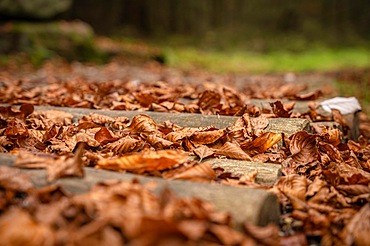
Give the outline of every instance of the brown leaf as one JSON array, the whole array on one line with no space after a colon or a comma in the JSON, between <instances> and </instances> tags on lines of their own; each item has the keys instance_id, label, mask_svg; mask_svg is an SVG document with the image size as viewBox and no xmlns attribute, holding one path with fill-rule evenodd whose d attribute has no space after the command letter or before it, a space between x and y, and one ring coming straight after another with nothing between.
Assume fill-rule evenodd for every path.
<instances>
[{"instance_id":1,"label":"brown leaf","mask_svg":"<svg viewBox=\"0 0 370 246\"><path fill-rule=\"evenodd\" d=\"M156 132L158 131L157 126L154 120L148 116L146 115L141 114L137 115L133 118L131 123L128 127L130 131L138 133L151 133Z\"/></svg>"},{"instance_id":2,"label":"brown leaf","mask_svg":"<svg viewBox=\"0 0 370 246\"><path fill-rule=\"evenodd\" d=\"M215 142L219 139L223 137L225 134L225 130L223 129L219 130L201 131L197 131L193 133L190 137L190 141L194 144L211 144Z\"/></svg>"},{"instance_id":3,"label":"brown leaf","mask_svg":"<svg viewBox=\"0 0 370 246\"><path fill-rule=\"evenodd\" d=\"M290 117L292 113L289 109L287 110L281 102L282 101L277 101L273 103L269 103L271 107L274 114L276 114L277 117L286 118L290 118Z\"/></svg>"},{"instance_id":4,"label":"brown leaf","mask_svg":"<svg viewBox=\"0 0 370 246\"><path fill-rule=\"evenodd\" d=\"M370 203L366 203L360 210L351 220L346 226L343 233L343 239L345 244L348 245L368 245L370 240Z\"/></svg>"},{"instance_id":5,"label":"brown leaf","mask_svg":"<svg viewBox=\"0 0 370 246\"><path fill-rule=\"evenodd\" d=\"M339 129L335 128L324 128L320 134L324 142L331 144L334 146L340 145L342 137L342 133Z\"/></svg>"},{"instance_id":6,"label":"brown leaf","mask_svg":"<svg viewBox=\"0 0 370 246\"><path fill-rule=\"evenodd\" d=\"M264 130L268 127L269 123L268 119L266 117L262 116L257 116L259 117L252 118L251 121L252 126L253 130L253 134L258 137L259 136L261 136L264 132Z\"/></svg>"},{"instance_id":7,"label":"brown leaf","mask_svg":"<svg viewBox=\"0 0 370 246\"><path fill-rule=\"evenodd\" d=\"M4 213L0 218L0 231L1 245L19 245L42 246L50 246L55 244L55 237L50 227L44 225L35 221L29 213L20 208L14 208Z\"/></svg>"},{"instance_id":8,"label":"brown leaf","mask_svg":"<svg viewBox=\"0 0 370 246\"><path fill-rule=\"evenodd\" d=\"M134 154L129 154L119 158L115 159L109 159L99 160L98 163L97 168L101 168L106 169L119 171L126 170L138 172L162 170L169 168L182 163L186 161L188 157L188 154L184 152L175 150L161 150L157 151L145 151L140 153Z\"/></svg>"},{"instance_id":9,"label":"brown leaf","mask_svg":"<svg viewBox=\"0 0 370 246\"><path fill-rule=\"evenodd\" d=\"M178 142L182 140L191 136L194 132L199 131L199 129L197 128L183 128L183 129L171 132L166 135L165 138L166 139L172 142Z\"/></svg>"},{"instance_id":10,"label":"brown leaf","mask_svg":"<svg viewBox=\"0 0 370 246\"><path fill-rule=\"evenodd\" d=\"M126 136L116 141L105 145L105 149L112 151L117 154L123 154L136 151L143 145L143 141L141 139L137 139L133 138L130 136Z\"/></svg>"},{"instance_id":11,"label":"brown leaf","mask_svg":"<svg viewBox=\"0 0 370 246\"><path fill-rule=\"evenodd\" d=\"M351 185L338 185L335 187L336 189L345 193L349 195L354 195L352 196L358 195L370 193L370 187L365 185L357 184L353 184Z\"/></svg>"},{"instance_id":12,"label":"brown leaf","mask_svg":"<svg viewBox=\"0 0 370 246\"><path fill-rule=\"evenodd\" d=\"M298 100L316 100L323 94L321 90L318 90L304 94L296 95L293 97L291 98Z\"/></svg>"},{"instance_id":13,"label":"brown leaf","mask_svg":"<svg viewBox=\"0 0 370 246\"><path fill-rule=\"evenodd\" d=\"M147 142L157 150L164 149L168 149L176 145L178 146L179 144L173 142L167 140L154 134L150 134L146 139Z\"/></svg>"},{"instance_id":14,"label":"brown leaf","mask_svg":"<svg viewBox=\"0 0 370 246\"><path fill-rule=\"evenodd\" d=\"M282 138L282 135L277 133L269 132L265 133L259 137L255 138L252 142L248 142L240 145L241 148L248 153L251 154L263 153L268 149L279 142Z\"/></svg>"},{"instance_id":15,"label":"brown leaf","mask_svg":"<svg viewBox=\"0 0 370 246\"><path fill-rule=\"evenodd\" d=\"M51 127L48 129L47 130L44 134L42 138L42 141L40 141L44 143L50 140L56 136L57 136L57 135L59 131L59 127L56 126L58 125L53 124L52 127Z\"/></svg>"},{"instance_id":16,"label":"brown leaf","mask_svg":"<svg viewBox=\"0 0 370 246\"><path fill-rule=\"evenodd\" d=\"M64 111L58 110L48 110L44 111L38 111L33 114L38 113L41 117L45 118L49 121L51 121L51 124L64 125L68 125L72 124L73 115L70 113Z\"/></svg>"},{"instance_id":17,"label":"brown leaf","mask_svg":"<svg viewBox=\"0 0 370 246\"><path fill-rule=\"evenodd\" d=\"M213 155L215 153L214 150L213 150L205 145L202 145L198 147L194 149L193 148L193 153L200 158L199 162L201 162L203 159Z\"/></svg>"},{"instance_id":18,"label":"brown leaf","mask_svg":"<svg viewBox=\"0 0 370 246\"><path fill-rule=\"evenodd\" d=\"M73 136L76 142L76 145L79 142L81 142L85 143L89 146L93 147L97 147L101 144L91 136L86 133L82 132L80 132Z\"/></svg>"},{"instance_id":19,"label":"brown leaf","mask_svg":"<svg viewBox=\"0 0 370 246\"><path fill-rule=\"evenodd\" d=\"M304 202L306 201L306 194L308 185L307 178L303 176L295 175L288 175L290 176L285 176L281 177L277 183L275 185L278 189L286 195L288 195L301 201ZM302 209L301 203L297 202L293 199L294 200L291 199L292 204L295 209Z\"/></svg>"},{"instance_id":20,"label":"brown leaf","mask_svg":"<svg viewBox=\"0 0 370 246\"><path fill-rule=\"evenodd\" d=\"M82 159L82 155L84 150L84 144L80 143L78 146L74 156L72 157L61 156L56 160L47 166L48 174L48 179L47 177L48 182L51 182L61 177L67 177L71 176L78 177L84 177L84 167Z\"/></svg>"},{"instance_id":21,"label":"brown leaf","mask_svg":"<svg viewBox=\"0 0 370 246\"><path fill-rule=\"evenodd\" d=\"M318 160L319 156L318 147L317 149L316 142L316 135L314 135L310 134L305 131L300 131L291 136L291 140L290 145L289 147L292 154L292 158L294 162L301 164L303 164Z\"/></svg>"},{"instance_id":22,"label":"brown leaf","mask_svg":"<svg viewBox=\"0 0 370 246\"><path fill-rule=\"evenodd\" d=\"M237 119L229 129L229 131L230 131L228 135L232 137L240 143L244 142L247 139L251 138L253 135L253 127L251 121L251 120L248 114L244 114L244 115Z\"/></svg>"},{"instance_id":23,"label":"brown leaf","mask_svg":"<svg viewBox=\"0 0 370 246\"><path fill-rule=\"evenodd\" d=\"M231 108L239 106L243 106L244 104L241 98L240 99L240 94L236 93L236 92L229 88L223 87L223 95L227 103Z\"/></svg>"},{"instance_id":24,"label":"brown leaf","mask_svg":"<svg viewBox=\"0 0 370 246\"><path fill-rule=\"evenodd\" d=\"M346 134L349 128L349 126L347 121L343 116L339 110L335 109L331 109L332 111L332 113L334 121L341 125L344 132Z\"/></svg>"},{"instance_id":25,"label":"brown leaf","mask_svg":"<svg viewBox=\"0 0 370 246\"><path fill-rule=\"evenodd\" d=\"M242 244L243 241L245 236L240 232L233 229L227 226L223 225L213 225L210 227L210 231L214 234L216 235L216 236L220 241L222 245L237 245Z\"/></svg>"},{"instance_id":26,"label":"brown leaf","mask_svg":"<svg viewBox=\"0 0 370 246\"><path fill-rule=\"evenodd\" d=\"M223 155L227 157L235 159L242 160L252 161L252 159L248 154L244 152L238 144L234 143L227 142L219 149L214 149L215 153L221 155Z\"/></svg>"},{"instance_id":27,"label":"brown leaf","mask_svg":"<svg viewBox=\"0 0 370 246\"><path fill-rule=\"evenodd\" d=\"M348 165L344 163L342 163L330 162L327 166L323 167L323 174L327 181L333 185L346 184L350 185L357 184L363 184L367 185L370 184L370 173L365 171Z\"/></svg>"},{"instance_id":28,"label":"brown leaf","mask_svg":"<svg viewBox=\"0 0 370 246\"><path fill-rule=\"evenodd\" d=\"M104 145L108 143L116 141L117 139L116 137L112 136L111 132L105 127L101 127L101 129L95 134L94 139L98 141L101 145Z\"/></svg>"},{"instance_id":29,"label":"brown leaf","mask_svg":"<svg viewBox=\"0 0 370 246\"><path fill-rule=\"evenodd\" d=\"M257 245L280 245L280 243L279 228L274 224L270 224L264 227L260 227L249 223L244 223L243 228L247 235L251 237L257 241Z\"/></svg>"},{"instance_id":30,"label":"brown leaf","mask_svg":"<svg viewBox=\"0 0 370 246\"><path fill-rule=\"evenodd\" d=\"M201 181L208 181L215 180L217 177L215 172L209 164L205 162L205 163L198 164L189 168L182 172L176 174L169 178L172 179L180 179L184 180Z\"/></svg>"},{"instance_id":31,"label":"brown leaf","mask_svg":"<svg viewBox=\"0 0 370 246\"><path fill-rule=\"evenodd\" d=\"M25 125L18 119L14 118L8 122L8 125L5 130L4 135L8 137L9 138L28 137L29 134L26 125Z\"/></svg>"},{"instance_id":32,"label":"brown leaf","mask_svg":"<svg viewBox=\"0 0 370 246\"><path fill-rule=\"evenodd\" d=\"M205 90L199 97L198 106L203 110L213 110L218 108L220 103L221 97L219 93L214 91L209 90Z\"/></svg>"}]
</instances>

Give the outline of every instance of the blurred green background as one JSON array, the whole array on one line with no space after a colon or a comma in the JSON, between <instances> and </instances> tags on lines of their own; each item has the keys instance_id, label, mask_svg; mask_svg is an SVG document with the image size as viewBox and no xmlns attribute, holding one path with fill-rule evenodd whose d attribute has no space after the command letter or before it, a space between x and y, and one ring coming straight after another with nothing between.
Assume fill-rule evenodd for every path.
<instances>
[{"instance_id":1,"label":"blurred green background","mask_svg":"<svg viewBox=\"0 0 370 246\"><path fill-rule=\"evenodd\" d=\"M356 95L370 105L368 89L370 85L370 0L287 0L283 1L271 0L101 0L40 0L26 1L0 0L0 65L6 65L10 59L26 56L36 66L53 57L63 57L71 61L75 60L99 63L106 63L114 57L121 56L128 60L143 62L156 61L171 67L187 71L197 69L202 69L220 73L277 73L294 72L298 73L317 72L334 74L340 91L344 95Z\"/></svg>"}]
</instances>

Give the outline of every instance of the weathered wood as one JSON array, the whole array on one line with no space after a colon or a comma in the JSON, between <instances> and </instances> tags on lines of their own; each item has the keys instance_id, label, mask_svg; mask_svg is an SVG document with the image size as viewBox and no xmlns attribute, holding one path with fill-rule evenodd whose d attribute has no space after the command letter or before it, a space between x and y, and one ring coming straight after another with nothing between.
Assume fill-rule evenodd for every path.
<instances>
[{"instance_id":1,"label":"weathered wood","mask_svg":"<svg viewBox=\"0 0 370 246\"><path fill-rule=\"evenodd\" d=\"M87 192L91 187L97 183L110 180L130 181L137 178L143 184L154 181L159 185L152 191L158 195L163 189L168 188L174 192L178 197L197 197L210 202L220 211L225 211L230 213L233 217L237 226L244 222L247 222L262 226L272 223L279 223L280 210L278 201L275 195L262 189L255 189L214 184L175 180L169 181L163 179L152 177L146 177L127 173L123 174L121 173L91 168L85 168L85 178L65 178L57 180L55 183L61 186L67 191L75 194ZM42 187L48 185L46 178L46 170L40 169L20 169L22 173L27 173L36 187ZM15 160L15 156L7 154L0 154L0 165L4 165L11 166Z\"/></svg>"},{"instance_id":2,"label":"weathered wood","mask_svg":"<svg viewBox=\"0 0 370 246\"><path fill-rule=\"evenodd\" d=\"M168 120L182 127L204 127L213 125L218 128L225 128L230 126L240 117L230 116L204 115L200 114L178 113L167 113L147 111L124 111L100 110L77 108L60 107L40 106L36 106L34 110L59 110L71 113L74 117L75 121L85 115L89 115L91 113L97 113L113 117L125 116L131 119L136 115L141 114L145 114L151 117L157 123L161 123ZM277 133L284 133L289 136L300 130L310 131L309 123L306 119L284 118L269 118L269 124L266 130Z\"/></svg>"},{"instance_id":3,"label":"weathered wood","mask_svg":"<svg viewBox=\"0 0 370 246\"><path fill-rule=\"evenodd\" d=\"M281 165L268 163L253 162L237 160L229 159L223 159L209 158L203 161L208 162L213 168L219 167L223 168L226 172L230 172L235 176L241 176L252 172L257 171L256 182L262 184L269 185L273 185L278 179L282 175L281 170Z\"/></svg>"}]
</instances>

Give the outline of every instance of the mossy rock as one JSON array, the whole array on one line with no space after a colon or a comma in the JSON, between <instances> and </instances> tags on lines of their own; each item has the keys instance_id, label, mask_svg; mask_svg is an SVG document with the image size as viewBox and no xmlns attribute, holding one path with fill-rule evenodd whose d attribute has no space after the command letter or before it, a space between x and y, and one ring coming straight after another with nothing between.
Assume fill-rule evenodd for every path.
<instances>
[{"instance_id":1,"label":"mossy rock","mask_svg":"<svg viewBox=\"0 0 370 246\"><path fill-rule=\"evenodd\" d=\"M92 28L86 23L79 21L68 22L64 21L59 21L57 22L14 22L3 24L0 28L0 54L6 54L20 52L24 52L28 54L33 62L36 64L46 59L57 55L71 60L88 61L96 59L101 59L101 54L94 48L94 33Z\"/></svg>"}]
</instances>

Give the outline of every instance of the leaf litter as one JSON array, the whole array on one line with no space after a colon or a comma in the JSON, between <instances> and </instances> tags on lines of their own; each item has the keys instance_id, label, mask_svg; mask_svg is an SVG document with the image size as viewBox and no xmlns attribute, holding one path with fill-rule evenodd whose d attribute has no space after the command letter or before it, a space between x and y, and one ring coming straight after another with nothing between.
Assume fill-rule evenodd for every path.
<instances>
[{"instance_id":1,"label":"leaf litter","mask_svg":"<svg viewBox=\"0 0 370 246\"><path fill-rule=\"evenodd\" d=\"M18 155L17 166L27 168L47 168L49 182L64 176L84 176L82 166L105 168L123 172L131 172L162 177L168 179L181 179L204 182L213 182L263 188L255 183L255 172L241 177L233 177L219 169L213 169L206 161L210 157L262 160L282 164L283 175L274 186L265 188L277 195L282 205L282 222L280 228L274 225L261 228L246 223L240 232L233 228L232 219L226 214L215 211L210 204L194 198L184 199L177 198L168 190L157 196L135 181L98 184L87 193L73 196L67 194L58 187L34 188L26 176L11 168L1 167L0 180L0 229L0 236L5 244L51 245L60 244L102 244L121 245L125 243L142 245L151 244L186 244L190 242L207 244L276 245L309 244L310 240L319 240L322 245L366 245L369 240L370 158L369 134L366 124L359 126L363 134L358 141L342 141L345 137L338 129L326 127L315 128L316 133L298 132L288 138L284 135L265 132L268 122L265 117L298 117L307 118L311 121L334 120L342 125L345 135L349 123L335 110L332 117L320 115L313 104L310 110L303 114L291 113L294 105L278 102L271 104L272 110L262 109L247 102L248 98L266 98L304 100L315 100L321 92L303 93L304 89L296 85L273 83L277 90L250 83L237 92L227 87L218 87L216 83L205 83L201 85L177 86L175 81L140 82L111 80L93 82L87 77L73 77L62 83L56 79L30 90L4 76L0 98L3 103L23 104L19 110L9 107L0 107L0 151ZM168 121L158 124L144 114L136 116L131 122L125 117L113 118L98 114L85 115L78 122L72 123L72 115L61 111L34 112L33 105L45 105L107 109L197 113L241 116L232 126L224 129L208 128L189 128L178 126ZM187 155L196 155L200 161L189 160ZM18 227L27 228L28 233L19 233ZM34 83L26 80L20 84Z\"/></svg>"}]
</instances>

